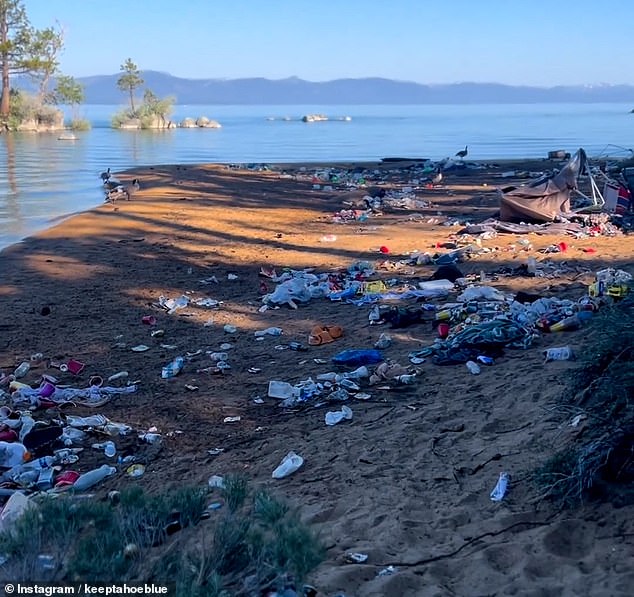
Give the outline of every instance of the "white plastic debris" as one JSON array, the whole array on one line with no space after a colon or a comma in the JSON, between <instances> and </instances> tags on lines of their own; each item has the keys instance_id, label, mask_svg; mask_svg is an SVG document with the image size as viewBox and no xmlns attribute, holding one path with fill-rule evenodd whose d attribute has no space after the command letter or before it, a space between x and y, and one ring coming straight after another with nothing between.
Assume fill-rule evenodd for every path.
<instances>
[{"instance_id":1,"label":"white plastic debris","mask_svg":"<svg viewBox=\"0 0 634 597\"><path fill-rule=\"evenodd\" d=\"M277 479L281 479L291 475L295 472L302 466L304 461L302 457L291 451L283 458L279 466L272 472L272 478Z\"/></svg>"},{"instance_id":2,"label":"white plastic debris","mask_svg":"<svg viewBox=\"0 0 634 597\"><path fill-rule=\"evenodd\" d=\"M501 472L497 483L490 495L491 500L497 502L502 501L506 493L510 481L510 477L509 473L505 472Z\"/></svg>"},{"instance_id":3,"label":"white plastic debris","mask_svg":"<svg viewBox=\"0 0 634 597\"><path fill-rule=\"evenodd\" d=\"M218 475L212 475L208 480L208 487L213 488L224 488L225 486L223 477Z\"/></svg>"},{"instance_id":4,"label":"white plastic debris","mask_svg":"<svg viewBox=\"0 0 634 597\"><path fill-rule=\"evenodd\" d=\"M347 406L343 405L340 411L330 411L326 413L325 417L325 421L326 425L331 426L335 425L344 420L351 420L353 416L352 410Z\"/></svg>"}]
</instances>

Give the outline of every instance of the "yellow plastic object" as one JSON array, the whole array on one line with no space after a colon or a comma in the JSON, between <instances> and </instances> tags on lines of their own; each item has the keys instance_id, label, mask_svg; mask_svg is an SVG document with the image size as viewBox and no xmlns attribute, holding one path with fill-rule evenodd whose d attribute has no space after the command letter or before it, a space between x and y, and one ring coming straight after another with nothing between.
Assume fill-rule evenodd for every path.
<instances>
[{"instance_id":1,"label":"yellow plastic object","mask_svg":"<svg viewBox=\"0 0 634 597\"><path fill-rule=\"evenodd\" d=\"M361 285L360 290L362 294L374 294L386 292L388 288L384 282L380 280L374 281L365 282Z\"/></svg>"},{"instance_id":2,"label":"yellow plastic object","mask_svg":"<svg viewBox=\"0 0 634 597\"><path fill-rule=\"evenodd\" d=\"M617 286L610 286L605 293L609 296L616 298L621 298L625 297L629 290L628 285L621 285Z\"/></svg>"},{"instance_id":3,"label":"yellow plastic object","mask_svg":"<svg viewBox=\"0 0 634 597\"><path fill-rule=\"evenodd\" d=\"M134 478L136 478L140 477L144 474L145 470L145 466L141 464L133 464L126 469L126 473L130 476Z\"/></svg>"},{"instance_id":4,"label":"yellow plastic object","mask_svg":"<svg viewBox=\"0 0 634 597\"><path fill-rule=\"evenodd\" d=\"M28 388L29 390L32 387L27 384L21 382L15 381L11 381L9 385L9 390L12 392L19 390Z\"/></svg>"},{"instance_id":5,"label":"yellow plastic object","mask_svg":"<svg viewBox=\"0 0 634 597\"><path fill-rule=\"evenodd\" d=\"M615 298L622 298L626 296L629 291L629 287L625 284L608 286L606 287L604 283L599 282L595 282L590 285L588 290L589 296L594 298L606 295Z\"/></svg>"}]
</instances>

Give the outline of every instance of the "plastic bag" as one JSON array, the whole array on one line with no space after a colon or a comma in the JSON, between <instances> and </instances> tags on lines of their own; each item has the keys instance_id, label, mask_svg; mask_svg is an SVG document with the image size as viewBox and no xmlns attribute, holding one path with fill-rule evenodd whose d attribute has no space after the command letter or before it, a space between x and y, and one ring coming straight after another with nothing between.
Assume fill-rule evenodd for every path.
<instances>
[{"instance_id":1,"label":"plastic bag","mask_svg":"<svg viewBox=\"0 0 634 597\"><path fill-rule=\"evenodd\" d=\"M459 301L467 302L480 300L491 301L504 301L504 295L495 288L487 286L473 286L464 290L462 294L457 297Z\"/></svg>"},{"instance_id":2,"label":"plastic bag","mask_svg":"<svg viewBox=\"0 0 634 597\"><path fill-rule=\"evenodd\" d=\"M264 296L263 303L287 304L294 309L298 308L296 302L308 302L312 297L306 281L300 278L293 278L278 285L273 292Z\"/></svg>"}]
</instances>

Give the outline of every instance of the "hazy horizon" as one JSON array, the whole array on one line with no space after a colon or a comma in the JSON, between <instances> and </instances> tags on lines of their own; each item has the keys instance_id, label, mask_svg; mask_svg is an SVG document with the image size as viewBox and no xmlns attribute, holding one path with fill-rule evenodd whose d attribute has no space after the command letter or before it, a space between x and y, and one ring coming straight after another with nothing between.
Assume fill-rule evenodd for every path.
<instances>
[{"instance_id":1,"label":"hazy horizon","mask_svg":"<svg viewBox=\"0 0 634 597\"><path fill-rule=\"evenodd\" d=\"M448 7L411 0L394 0L388 5L377 0L316 0L301 3L285 0L265 4L239 0L230 3L190 0L182 7L166 0L155 0L151 5L127 0L112 0L107 4L77 0L24 0L25 7L34 27L49 27L57 22L64 32L65 49L60 58L61 72L77 77L95 76L94 73L117 73L120 65L129 57L142 69L173 73L180 78L225 80L259 77L277 80L296 76L307 81L320 82L348 78L376 77L425 84L441 85L468 82L541 87L589 85L634 85L634 70L626 68L624 57L634 55L634 38L631 34L634 4L619 0L560 2L537 0L527 3L504 0L454 0Z\"/></svg>"}]
</instances>

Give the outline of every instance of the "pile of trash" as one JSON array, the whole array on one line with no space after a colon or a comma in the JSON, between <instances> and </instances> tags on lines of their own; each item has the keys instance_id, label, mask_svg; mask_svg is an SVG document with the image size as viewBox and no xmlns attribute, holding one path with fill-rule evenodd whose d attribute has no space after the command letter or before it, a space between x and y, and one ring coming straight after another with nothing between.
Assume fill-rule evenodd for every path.
<instances>
[{"instance_id":1,"label":"pile of trash","mask_svg":"<svg viewBox=\"0 0 634 597\"><path fill-rule=\"evenodd\" d=\"M135 477L142 475L145 467L137 462L140 451L138 444L160 444L162 438L156 429L137 431L125 424L112 421L100 413L82 417L67 413L69 408L80 406L94 408L102 406L117 396L137 392L137 383L128 383L128 372L117 372L106 380L126 384L120 386L106 385L100 376L92 375L88 387L75 387L47 373L38 374L35 383L24 383L25 378L31 377L40 364L58 368L61 373L79 374L84 368L83 363L71 358L65 363L55 363L38 354L24 361L10 373L0 373L0 480L0 495L9 496L17 495L24 496L34 492L86 491L118 471L117 464L129 475ZM73 468L87 449L104 457L105 463L81 474Z\"/></svg>"},{"instance_id":2,"label":"pile of trash","mask_svg":"<svg viewBox=\"0 0 634 597\"><path fill-rule=\"evenodd\" d=\"M474 285L469 283L453 265L438 268L439 279L418 282L418 287L406 285L394 290L398 281L392 281L392 288L362 281L358 278L372 274L372 269L357 265L349 270L343 290L332 290L330 274L304 276L287 272L281 285L264 302L272 301L271 297L282 299L280 290L293 290L295 299L328 298L356 305L372 305L368 317L370 325L388 325L394 329L425 323L437 327L439 337L430 345L409 354L410 364L419 365L429 357L436 366L466 363L471 373L480 374L479 364L493 365L506 349L528 349L542 333L553 333L582 328L602 306L623 298L630 292L633 277L623 270L607 269L599 271L587 294L574 300L520 293L510 294L484 284ZM333 363L340 365L358 365L359 369L346 373L328 373L296 383L272 381L268 396L282 400L282 405L288 407L307 402L320 404L321 400L338 401L350 398L367 399L368 395L360 380L368 380L368 386L386 380L398 385L414 383L421 372L383 359L379 349L389 346L380 340L374 348L345 351L350 354L333 356ZM572 358L572 351L563 351L547 355L547 360ZM455 301L435 304L427 301L447 298L453 293L458 293ZM398 300L413 299L419 302L413 305L399 305ZM377 365L373 372L370 365Z\"/></svg>"}]
</instances>

